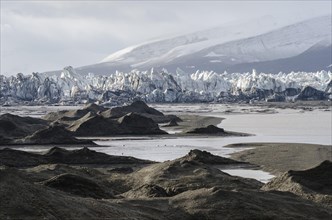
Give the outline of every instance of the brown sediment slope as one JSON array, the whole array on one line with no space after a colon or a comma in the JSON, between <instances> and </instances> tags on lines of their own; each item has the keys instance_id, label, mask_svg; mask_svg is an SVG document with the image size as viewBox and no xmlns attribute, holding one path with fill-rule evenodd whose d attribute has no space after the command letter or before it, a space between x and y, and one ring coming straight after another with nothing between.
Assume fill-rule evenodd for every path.
<instances>
[{"instance_id":1,"label":"brown sediment slope","mask_svg":"<svg viewBox=\"0 0 332 220\"><path fill-rule=\"evenodd\" d=\"M213 187L211 188L201 188L196 190L188 191L178 195L172 199L172 204L176 207L183 209L196 219L227 219L231 220L236 219L289 219L329 219L331 210L323 208L310 202L306 203L297 197L293 196L288 193L274 192L267 192L252 190L226 190L220 187Z\"/></svg>"},{"instance_id":2,"label":"brown sediment slope","mask_svg":"<svg viewBox=\"0 0 332 220\"><path fill-rule=\"evenodd\" d=\"M73 110L64 110L55 112L51 112L42 117L44 119L50 122L54 122L57 121L57 122L65 124L69 124L74 121L84 116L89 113L93 115L95 115L99 112L101 112L107 110L107 109L101 106L99 106L95 104L89 104L87 105L81 109Z\"/></svg>"},{"instance_id":3,"label":"brown sediment slope","mask_svg":"<svg viewBox=\"0 0 332 220\"><path fill-rule=\"evenodd\" d=\"M129 131L131 135L132 134L168 134L164 131L159 129L159 127L157 123L151 119L141 115L134 113L129 113L125 115L118 119L119 127L125 131L125 132Z\"/></svg>"},{"instance_id":4,"label":"brown sediment slope","mask_svg":"<svg viewBox=\"0 0 332 220\"><path fill-rule=\"evenodd\" d=\"M188 131L185 133L194 134L214 134L225 135L228 133L226 132L225 132L223 128L219 128L213 125L209 125L205 127L195 128Z\"/></svg>"},{"instance_id":5,"label":"brown sediment slope","mask_svg":"<svg viewBox=\"0 0 332 220\"><path fill-rule=\"evenodd\" d=\"M205 127L209 125L213 125L216 126L222 122L223 118L214 117L210 116L190 115L181 115L178 117L180 117L182 121L178 123L182 128L184 130L193 129L191 128Z\"/></svg>"},{"instance_id":6,"label":"brown sediment slope","mask_svg":"<svg viewBox=\"0 0 332 220\"><path fill-rule=\"evenodd\" d=\"M145 102L141 101L135 101L129 105L111 108L102 112L101 115L106 118L119 118L130 113L135 113L151 119L155 122L158 123L166 123L171 121L172 120L180 121L181 119L174 115L165 115L161 112L153 108L148 106Z\"/></svg>"},{"instance_id":7,"label":"brown sediment slope","mask_svg":"<svg viewBox=\"0 0 332 220\"><path fill-rule=\"evenodd\" d=\"M168 209L169 205L167 200L148 201L142 200L137 201L125 200L101 200L88 197L83 197L42 185L34 183L28 179L25 172L17 170L13 168L0 169L0 219L54 219L62 219L66 220L79 219L84 219L88 220L95 219L121 219L119 220L131 219L189 219L189 215L180 210Z\"/></svg>"},{"instance_id":8,"label":"brown sediment slope","mask_svg":"<svg viewBox=\"0 0 332 220\"><path fill-rule=\"evenodd\" d=\"M0 168L0 219L141 219L227 219L329 219L332 213L331 209L320 205L287 192L265 191L260 189L263 184L255 180L231 176L206 164L206 159L217 156L196 150L184 157L171 161L153 164L149 164L130 173L118 173L108 172L109 167L102 164L97 168L63 165L42 165L35 167L17 169L5 167ZM47 154L53 155L70 154L55 149ZM81 159L86 158L87 153L74 151L73 155L77 156L82 153ZM226 162L231 164L235 162L230 160Z\"/></svg>"},{"instance_id":9,"label":"brown sediment slope","mask_svg":"<svg viewBox=\"0 0 332 220\"><path fill-rule=\"evenodd\" d=\"M332 160L332 146L324 145L305 144L289 143L247 143L243 144L232 144L225 147L252 147L253 149L246 150L232 154L231 157L236 160L247 162L261 166L263 170L270 172L274 174L280 174L287 171L292 170L305 170L317 165L325 160Z\"/></svg>"},{"instance_id":10,"label":"brown sediment slope","mask_svg":"<svg viewBox=\"0 0 332 220\"><path fill-rule=\"evenodd\" d=\"M135 113L150 119L157 123L165 123L174 120L181 121L178 117L174 115L165 115L161 112L155 109L150 107L142 101L136 101L128 105L119 107L107 108L102 107L95 104L90 104L81 109L73 110L64 110L56 112L50 112L42 118L50 122L63 124L68 126L75 121L80 119L88 114L91 116L96 116L98 115L104 118L110 118L114 119L123 117L129 113Z\"/></svg>"},{"instance_id":11,"label":"brown sediment slope","mask_svg":"<svg viewBox=\"0 0 332 220\"><path fill-rule=\"evenodd\" d=\"M243 162L235 160L228 158L217 156L210 153L210 152L193 149L195 150L192 150L185 156L181 159L188 161L194 161L199 162L204 164L217 165L227 165L244 164L248 164L247 162Z\"/></svg>"},{"instance_id":12,"label":"brown sediment slope","mask_svg":"<svg viewBox=\"0 0 332 220\"><path fill-rule=\"evenodd\" d=\"M36 131L47 127L48 126L48 122L44 120L30 117L22 117L15 115L10 114L6 114L0 115L0 136L2 136L7 139L16 138L21 138L32 134Z\"/></svg>"},{"instance_id":13,"label":"brown sediment slope","mask_svg":"<svg viewBox=\"0 0 332 220\"><path fill-rule=\"evenodd\" d=\"M88 114L81 118L75 121L69 126L66 128L71 131L76 135L79 136L98 136L111 135L117 132L117 124L116 120L112 119L106 119L103 117L99 115L95 115L88 113Z\"/></svg>"},{"instance_id":14,"label":"brown sediment slope","mask_svg":"<svg viewBox=\"0 0 332 220\"><path fill-rule=\"evenodd\" d=\"M50 150L43 154L32 153L23 151L6 148L0 150L0 165L3 165L13 167L28 167L35 166L43 164L60 163L65 164L107 164L146 164L153 163L150 161L137 159L133 157L117 156L109 155L91 150L86 147L78 150L67 150L62 148L56 147L50 148Z\"/></svg>"},{"instance_id":15,"label":"brown sediment slope","mask_svg":"<svg viewBox=\"0 0 332 220\"><path fill-rule=\"evenodd\" d=\"M171 126L168 124L163 126L163 128L167 131L173 131L177 133L178 134L186 134L186 132L194 130L194 129L206 127L211 125L216 126L220 124L223 119L218 117L208 116L194 115L189 114L185 115L178 115L181 120L176 122L176 126ZM199 134L202 135L208 135L206 134ZM175 125L175 123L172 124Z\"/></svg>"},{"instance_id":16,"label":"brown sediment slope","mask_svg":"<svg viewBox=\"0 0 332 220\"><path fill-rule=\"evenodd\" d=\"M44 120L36 118L26 117L22 117L14 115L9 114L5 114L0 116L0 145L25 145L58 144L77 144L94 145L93 141L85 140L79 140L74 137L72 132L68 131L64 127L55 125L49 126L48 122Z\"/></svg>"},{"instance_id":17,"label":"brown sediment slope","mask_svg":"<svg viewBox=\"0 0 332 220\"><path fill-rule=\"evenodd\" d=\"M168 134L164 131L159 129L158 123L163 122L168 122L172 120L181 120L176 116L168 116L148 106L143 101L136 101L129 105L120 107L116 107L109 109L93 104L88 105L82 109L74 110L53 112L49 113L43 117L50 122L57 125L59 124L64 126L71 131L77 136L84 136L88 137L122 135L143 135Z\"/></svg>"},{"instance_id":18,"label":"brown sediment slope","mask_svg":"<svg viewBox=\"0 0 332 220\"><path fill-rule=\"evenodd\" d=\"M71 194L76 195L83 197L89 197L99 199L103 198L105 199L109 198L113 198L113 196L110 190L109 190L105 187L100 186L99 184L92 180L88 178L73 174L68 173L64 173L51 178L47 180L42 182L43 185L63 191Z\"/></svg>"},{"instance_id":19,"label":"brown sediment slope","mask_svg":"<svg viewBox=\"0 0 332 220\"><path fill-rule=\"evenodd\" d=\"M325 161L317 166L307 170L301 171L295 171L291 170L275 178L270 182L264 185L262 189L267 190L274 190L291 192L304 198L318 202L330 207L332 207L332 161Z\"/></svg>"},{"instance_id":20,"label":"brown sediment slope","mask_svg":"<svg viewBox=\"0 0 332 220\"><path fill-rule=\"evenodd\" d=\"M65 144L78 145L76 144L91 145L95 145L93 141L87 140L82 140L75 138L73 133L65 129L64 127L60 126L50 126L46 128L39 130L34 133L33 134L21 139L13 141L13 144L35 145L52 144L62 145Z\"/></svg>"},{"instance_id":21,"label":"brown sediment slope","mask_svg":"<svg viewBox=\"0 0 332 220\"><path fill-rule=\"evenodd\" d=\"M124 177L123 185L124 184L135 190L143 185L153 185L161 187L166 191L169 196L173 196L186 191L202 188L208 188L218 186L224 189L232 190L240 188L242 189L246 188L251 189L259 189L263 184L253 179L246 179L238 177L234 177L222 172L218 169L213 167L206 163L210 157L212 156L198 150L192 151L187 155L178 159L155 164L145 167ZM238 161L230 160L216 156L215 161L221 162L222 159L224 163L229 165L238 164ZM131 193L128 191L127 195Z\"/></svg>"},{"instance_id":22,"label":"brown sediment slope","mask_svg":"<svg viewBox=\"0 0 332 220\"><path fill-rule=\"evenodd\" d=\"M168 134L164 131L159 129L158 124L151 119L141 115L134 113L129 113L119 118L105 118L99 115L89 117L88 115L74 122L68 129L78 136L103 136L126 135L153 135Z\"/></svg>"}]
</instances>

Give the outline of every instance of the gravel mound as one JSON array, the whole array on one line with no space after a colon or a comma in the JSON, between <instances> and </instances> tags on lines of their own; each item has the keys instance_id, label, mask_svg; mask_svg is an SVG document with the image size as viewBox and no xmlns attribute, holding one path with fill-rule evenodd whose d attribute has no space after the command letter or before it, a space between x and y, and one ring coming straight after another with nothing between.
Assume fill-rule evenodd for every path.
<instances>
[{"instance_id":1,"label":"gravel mound","mask_svg":"<svg viewBox=\"0 0 332 220\"><path fill-rule=\"evenodd\" d=\"M332 207L332 162L326 160L314 168L302 171L289 171L275 178L270 182L263 186L262 190L274 190L291 192L304 198L307 199L324 204L324 205Z\"/></svg>"},{"instance_id":2,"label":"gravel mound","mask_svg":"<svg viewBox=\"0 0 332 220\"><path fill-rule=\"evenodd\" d=\"M223 128L219 128L213 125L208 125L207 127L197 128L195 128L186 132L186 133L193 134L218 134L220 135L227 134L224 130Z\"/></svg>"},{"instance_id":3,"label":"gravel mound","mask_svg":"<svg viewBox=\"0 0 332 220\"><path fill-rule=\"evenodd\" d=\"M43 182L42 184L46 186L50 187L66 192L83 197L90 197L98 199L105 198L105 199L112 198L114 198L113 197L112 193L102 187L92 180L87 178L72 174L66 173L54 177Z\"/></svg>"}]
</instances>

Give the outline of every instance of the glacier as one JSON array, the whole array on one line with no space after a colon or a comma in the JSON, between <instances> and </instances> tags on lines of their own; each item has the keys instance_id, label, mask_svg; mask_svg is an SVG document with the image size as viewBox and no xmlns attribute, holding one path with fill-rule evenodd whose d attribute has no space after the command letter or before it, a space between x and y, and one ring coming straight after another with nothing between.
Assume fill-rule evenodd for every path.
<instances>
[{"instance_id":1,"label":"glacier","mask_svg":"<svg viewBox=\"0 0 332 220\"><path fill-rule=\"evenodd\" d=\"M232 102L260 100L271 101L293 101L299 99L322 99L332 99L332 73L329 71L281 73L277 74L259 73L255 71L244 73L219 73L212 71L198 71L190 73L178 69L173 74L164 69L160 71L153 69L147 71L133 70L129 72L116 72L106 76L95 75L91 73L84 75L78 74L73 67L69 66L64 68L60 75L56 74L34 73L27 75L20 73L15 76L6 77L0 74L0 104L4 105L25 104L56 104L67 105L93 102L108 105L117 105L126 103L136 99L144 100L149 103L178 102Z\"/></svg>"}]
</instances>

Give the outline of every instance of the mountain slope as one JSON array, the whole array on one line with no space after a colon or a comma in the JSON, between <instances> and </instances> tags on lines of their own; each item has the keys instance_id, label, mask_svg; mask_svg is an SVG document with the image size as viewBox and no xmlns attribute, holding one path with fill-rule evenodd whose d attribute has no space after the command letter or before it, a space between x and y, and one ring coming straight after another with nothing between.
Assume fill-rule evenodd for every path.
<instances>
[{"instance_id":1,"label":"mountain slope","mask_svg":"<svg viewBox=\"0 0 332 220\"><path fill-rule=\"evenodd\" d=\"M272 17L264 17L264 19L255 19L243 22L239 22L234 24L230 24L210 29L176 37L157 40L126 48L110 55L100 62L121 62L133 65L140 65L140 63L144 63L149 60L171 53L173 56L178 57L196 52L208 47L218 44L254 36L270 31L280 26Z\"/></svg>"},{"instance_id":2,"label":"mountain slope","mask_svg":"<svg viewBox=\"0 0 332 220\"><path fill-rule=\"evenodd\" d=\"M298 71L315 71L319 69L329 69L332 62L332 49L331 45L327 46L323 46L318 48L313 47L304 52L299 55L293 57L268 61L261 62L245 63L232 66L226 69L231 72L235 71L238 72L247 72L254 68L260 72L267 72L272 73Z\"/></svg>"},{"instance_id":3,"label":"mountain slope","mask_svg":"<svg viewBox=\"0 0 332 220\"><path fill-rule=\"evenodd\" d=\"M215 28L186 35L149 42L126 48L110 55L97 64L81 67L76 69L79 74L86 74L90 72L101 75L108 75L117 71L129 72L133 69L146 70L152 68L160 69L165 68L173 72L179 67L186 72L193 72L197 70L211 70L219 72L227 71L236 72L247 72L254 68L260 71L276 73L283 71L315 71L328 69L331 51L331 15L311 19L291 25L283 27L271 18L256 20ZM320 44L324 41L324 45L314 51L310 49Z\"/></svg>"},{"instance_id":4,"label":"mountain slope","mask_svg":"<svg viewBox=\"0 0 332 220\"><path fill-rule=\"evenodd\" d=\"M249 65L251 68L235 68L239 65L241 67L246 63L258 64L262 62L289 58L297 56L318 44L323 42L325 47L331 46L331 16L324 16L318 18L312 19L272 31L268 33L257 36L215 45L193 53L183 56L178 56L181 52L177 48L161 57L145 62L144 64L135 66L143 69L150 67L164 67L173 72L178 67L185 71L202 70L212 70L222 72L226 70L234 72L250 71L253 68L258 68L254 65ZM327 50L315 50L317 56L310 62L313 66L309 65L304 58L303 62L299 59L306 56L297 57L298 62L294 63L289 61L286 70L290 71L294 70L309 71L313 71L325 69L330 64L316 65L322 57L326 59L326 52L332 52ZM283 71L284 66L280 66L275 72ZM174 50L178 53L174 55Z\"/></svg>"}]
</instances>

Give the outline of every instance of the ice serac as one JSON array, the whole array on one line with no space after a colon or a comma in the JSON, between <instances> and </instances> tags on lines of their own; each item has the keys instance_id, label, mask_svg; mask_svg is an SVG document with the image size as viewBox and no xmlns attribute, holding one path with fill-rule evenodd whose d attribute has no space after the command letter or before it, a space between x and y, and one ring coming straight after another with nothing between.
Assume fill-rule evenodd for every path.
<instances>
[{"instance_id":1,"label":"ice serac","mask_svg":"<svg viewBox=\"0 0 332 220\"><path fill-rule=\"evenodd\" d=\"M302 99L309 100L321 100L331 98L331 87L332 73L327 71L309 72L295 72L274 74L260 73L254 70L250 73L219 73L211 71L197 71L193 73L188 73L179 69L173 73L167 72L166 70L160 71L153 69L149 71L144 71L134 70L127 73L121 72L117 72L108 76L80 75L71 67L65 67L61 75L45 76L47 75L37 73L27 76L20 74L10 77L0 76L0 104L20 104L24 103L37 104L55 103L64 104L69 104L95 102L111 105L117 105L129 102L133 100L142 100L148 102L222 102L258 100L274 100L278 101Z\"/></svg>"}]
</instances>

